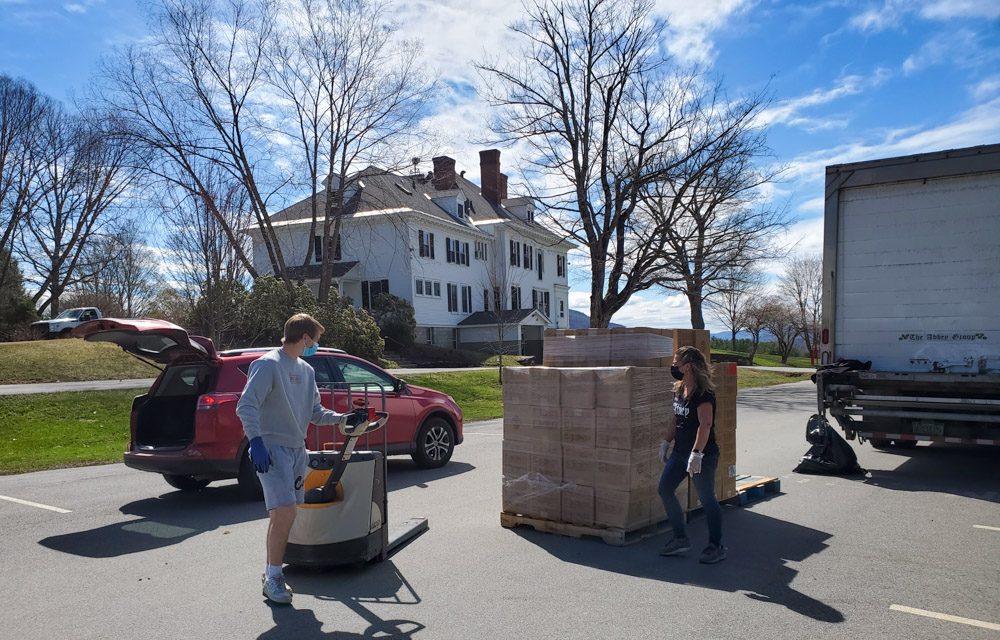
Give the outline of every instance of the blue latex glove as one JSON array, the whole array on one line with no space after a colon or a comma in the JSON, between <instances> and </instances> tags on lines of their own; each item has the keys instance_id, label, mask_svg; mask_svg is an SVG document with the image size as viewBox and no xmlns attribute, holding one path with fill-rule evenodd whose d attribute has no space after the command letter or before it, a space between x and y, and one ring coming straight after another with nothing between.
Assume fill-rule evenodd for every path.
<instances>
[{"instance_id":1,"label":"blue latex glove","mask_svg":"<svg viewBox=\"0 0 1000 640\"><path fill-rule=\"evenodd\" d=\"M250 458L256 470L261 473L266 473L271 465L271 459L268 451L262 440L259 436L250 440L249 452Z\"/></svg>"}]
</instances>

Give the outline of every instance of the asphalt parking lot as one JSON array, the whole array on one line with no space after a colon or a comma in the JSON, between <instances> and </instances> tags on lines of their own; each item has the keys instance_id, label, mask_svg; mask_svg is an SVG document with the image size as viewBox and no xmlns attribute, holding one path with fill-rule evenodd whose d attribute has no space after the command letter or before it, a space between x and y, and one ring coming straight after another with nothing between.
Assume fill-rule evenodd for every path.
<instances>
[{"instance_id":1,"label":"asphalt parking lot","mask_svg":"<svg viewBox=\"0 0 1000 640\"><path fill-rule=\"evenodd\" d=\"M739 472L780 477L782 493L746 507L724 507L723 524L730 558L719 566L700 566L695 558L660 558L661 536L623 547L499 526L501 421L471 424L452 462L444 469L424 472L402 457L389 462L390 520L426 515L431 530L384 563L333 571L289 570L287 578L296 595L292 607L270 607L259 594L266 522L262 504L239 501L234 483L218 483L192 495L174 491L159 477L111 465L0 477L0 535L3 541L4 638L453 638L789 638L998 638L1000 630L1000 455L994 450L926 447L889 454L854 444L867 478L802 476L789 473L805 450L804 425L814 406L811 382L740 393L737 464ZM704 521L697 514L690 525L695 551L705 544Z\"/></svg>"}]
</instances>

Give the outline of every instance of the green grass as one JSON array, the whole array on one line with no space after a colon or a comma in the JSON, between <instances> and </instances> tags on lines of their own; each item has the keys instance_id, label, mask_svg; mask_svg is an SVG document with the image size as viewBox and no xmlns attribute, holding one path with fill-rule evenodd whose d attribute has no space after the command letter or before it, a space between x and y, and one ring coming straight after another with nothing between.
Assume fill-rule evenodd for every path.
<instances>
[{"instance_id":1,"label":"green grass","mask_svg":"<svg viewBox=\"0 0 1000 640\"><path fill-rule=\"evenodd\" d=\"M92 343L79 339L55 339L24 342L0 343L0 384L103 380L157 377L158 370L129 355L116 345L105 343Z\"/></svg>"},{"instance_id":2,"label":"green grass","mask_svg":"<svg viewBox=\"0 0 1000 640\"><path fill-rule=\"evenodd\" d=\"M814 369L808 357L799 357L795 356L789 357L787 364L781 364L780 356L771 354L763 354L757 353L754 358L754 366L787 367L799 367L803 368ZM712 348L712 354L722 354L748 356L747 352L743 352Z\"/></svg>"},{"instance_id":3,"label":"green grass","mask_svg":"<svg viewBox=\"0 0 1000 640\"><path fill-rule=\"evenodd\" d=\"M138 394L136 390L111 391L71 392L0 397L0 475L46 469L116 462L120 462L129 438L129 417L132 399Z\"/></svg>"},{"instance_id":4,"label":"green grass","mask_svg":"<svg viewBox=\"0 0 1000 640\"><path fill-rule=\"evenodd\" d=\"M434 389L452 396L463 411L465 423L502 417L502 394L496 370L457 372L411 375L402 376L406 381L418 386Z\"/></svg>"},{"instance_id":5,"label":"green grass","mask_svg":"<svg viewBox=\"0 0 1000 640\"><path fill-rule=\"evenodd\" d=\"M0 396L0 475L73 466L119 462L128 443L129 416L132 399L139 394L139 390L124 390L5 396ZM406 380L415 385L431 388L451 395L463 410L466 423L503 417L502 394L496 370L455 372L405 376ZM739 389L769 386L808 379L808 373L782 373L741 368L737 371Z\"/></svg>"}]
</instances>

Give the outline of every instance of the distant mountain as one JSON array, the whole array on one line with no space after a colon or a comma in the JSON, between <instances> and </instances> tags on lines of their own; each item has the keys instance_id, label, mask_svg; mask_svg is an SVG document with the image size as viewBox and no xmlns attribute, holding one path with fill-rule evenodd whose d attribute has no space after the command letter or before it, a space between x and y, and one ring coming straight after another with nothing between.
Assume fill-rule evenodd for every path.
<instances>
[{"instance_id":1,"label":"distant mountain","mask_svg":"<svg viewBox=\"0 0 1000 640\"><path fill-rule=\"evenodd\" d=\"M569 311L569 329L575 329L590 328L590 320L589 316L581 312L571 309ZM625 326L615 323L610 323L608 327L615 328L622 328Z\"/></svg>"}]
</instances>

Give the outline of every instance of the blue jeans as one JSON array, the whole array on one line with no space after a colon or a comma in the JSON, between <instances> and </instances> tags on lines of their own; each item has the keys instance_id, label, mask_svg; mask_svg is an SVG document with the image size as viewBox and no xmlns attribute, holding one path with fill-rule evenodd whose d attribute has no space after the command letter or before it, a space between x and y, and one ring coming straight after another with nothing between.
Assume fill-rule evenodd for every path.
<instances>
[{"instance_id":1,"label":"blue jeans","mask_svg":"<svg viewBox=\"0 0 1000 640\"><path fill-rule=\"evenodd\" d=\"M675 538L687 538L686 528L683 510L675 495L677 488L687 475L688 452L678 455L674 452L668 459L665 465L659 482L658 491L668 516ZM715 496L715 476L720 454L716 452L712 454L706 453L702 461L702 471L691 477L707 520L709 535L709 543L717 546L721 544L722 533L721 524L721 509Z\"/></svg>"}]
</instances>

